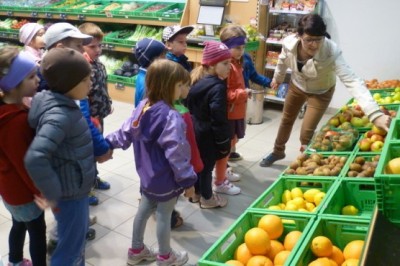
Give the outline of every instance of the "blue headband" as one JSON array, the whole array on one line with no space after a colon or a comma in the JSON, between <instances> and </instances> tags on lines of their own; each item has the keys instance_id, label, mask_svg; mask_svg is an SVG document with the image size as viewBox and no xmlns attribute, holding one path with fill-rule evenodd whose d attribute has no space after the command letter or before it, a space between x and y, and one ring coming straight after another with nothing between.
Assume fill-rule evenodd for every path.
<instances>
[{"instance_id":1,"label":"blue headband","mask_svg":"<svg viewBox=\"0 0 400 266\"><path fill-rule=\"evenodd\" d=\"M18 84L22 82L25 78L36 66L35 61L28 55L22 54L24 53L19 53L13 60L11 64L10 68L4 70L8 72L6 72L4 77L0 79L0 89L4 91L4 92L8 92L13 89L17 87Z\"/></svg>"},{"instance_id":2,"label":"blue headband","mask_svg":"<svg viewBox=\"0 0 400 266\"><path fill-rule=\"evenodd\" d=\"M222 42L230 49L241 45L245 45L246 41L246 37L242 36L237 36L239 37L233 37L228 39Z\"/></svg>"}]
</instances>

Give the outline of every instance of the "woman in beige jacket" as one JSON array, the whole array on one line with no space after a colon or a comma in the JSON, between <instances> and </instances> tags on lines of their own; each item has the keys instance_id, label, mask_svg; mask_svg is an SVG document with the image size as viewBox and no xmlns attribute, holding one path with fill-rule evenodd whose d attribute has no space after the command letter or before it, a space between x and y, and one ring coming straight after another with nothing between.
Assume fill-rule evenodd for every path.
<instances>
[{"instance_id":1,"label":"woman in beige jacket","mask_svg":"<svg viewBox=\"0 0 400 266\"><path fill-rule=\"evenodd\" d=\"M326 26L321 16L313 13L300 18L297 34L286 37L283 41L282 51L270 87L276 90L283 81L288 67L292 70L291 79L285 100L282 118L273 151L259 163L261 167L268 167L276 161L285 158L285 145L289 138L296 118L304 103L307 102L307 107L301 129L300 138L301 146L300 151L304 151L312 137L319 122L328 107L334 93L337 75L352 95L357 101L370 120L377 126L387 130L390 123L390 117L382 113L366 87L364 81L355 75L345 61L340 50L334 42L327 38Z\"/></svg>"}]
</instances>

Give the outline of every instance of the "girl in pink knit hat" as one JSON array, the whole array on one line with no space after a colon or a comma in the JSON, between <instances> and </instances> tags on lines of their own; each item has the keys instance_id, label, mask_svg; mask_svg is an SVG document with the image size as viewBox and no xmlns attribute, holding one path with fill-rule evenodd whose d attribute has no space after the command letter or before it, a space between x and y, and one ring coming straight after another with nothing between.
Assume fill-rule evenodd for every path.
<instances>
[{"instance_id":1,"label":"girl in pink knit hat","mask_svg":"<svg viewBox=\"0 0 400 266\"><path fill-rule=\"evenodd\" d=\"M44 35L45 31L44 27L40 24L36 23L27 23L22 26L19 31L19 41L24 44L24 48L23 53L26 53L33 57L36 63L40 63L43 53L43 48L45 47L43 35Z\"/></svg>"}]
</instances>

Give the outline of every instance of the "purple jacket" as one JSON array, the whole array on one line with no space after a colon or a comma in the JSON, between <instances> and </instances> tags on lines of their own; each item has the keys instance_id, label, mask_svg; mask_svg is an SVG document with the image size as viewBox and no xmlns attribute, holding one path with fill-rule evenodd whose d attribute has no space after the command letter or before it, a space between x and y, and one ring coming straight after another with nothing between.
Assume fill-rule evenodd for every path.
<instances>
[{"instance_id":1,"label":"purple jacket","mask_svg":"<svg viewBox=\"0 0 400 266\"><path fill-rule=\"evenodd\" d=\"M126 149L133 143L136 168L141 181L141 192L149 198L158 201L166 201L181 194L185 188L191 187L196 181L197 177L190 162L190 147L185 134L185 124L180 114L162 101L160 101L153 105L146 112L142 113L143 108L148 99L144 99L133 112L132 116L124 122L120 129L108 135L106 139L110 142L112 147Z\"/></svg>"}]
</instances>

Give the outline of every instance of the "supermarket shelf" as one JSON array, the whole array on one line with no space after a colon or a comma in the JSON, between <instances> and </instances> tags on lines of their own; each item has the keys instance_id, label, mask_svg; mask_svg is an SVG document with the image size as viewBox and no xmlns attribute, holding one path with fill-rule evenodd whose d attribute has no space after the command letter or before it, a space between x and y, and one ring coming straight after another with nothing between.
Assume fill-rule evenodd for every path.
<instances>
[{"instance_id":1,"label":"supermarket shelf","mask_svg":"<svg viewBox=\"0 0 400 266\"><path fill-rule=\"evenodd\" d=\"M268 65L268 63L265 67L265 69L274 71L276 68L276 66L272 65ZM292 71L289 67L286 72L286 74L288 74L292 73Z\"/></svg>"},{"instance_id":2,"label":"supermarket shelf","mask_svg":"<svg viewBox=\"0 0 400 266\"><path fill-rule=\"evenodd\" d=\"M280 98L272 95L266 95L268 94L264 95L264 99L265 101L269 101L277 103L283 104L285 100L284 98Z\"/></svg>"},{"instance_id":3,"label":"supermarket shelf","mask_svg":"<svg viewBox=\"0 0 400 266\"><path fill-rule=\"evenodd\" d=\"M267 38L266 42L267 44L276 45L282 45L282 41L280 39L279 41L273 40Z\"/></svg>"},{"instance_id":4,"label":"supermarket shelf","mask_svg":"<svg viewBox=\"0 0 400 266\"><path fill-rule=\"evenodd\" d=\"M306 11L290 10L277 10L271 9L270 8L269 13L273 15L286 14L301 15L305 15L311 13L311 11Z\"/></svg>"}]
</instances>

